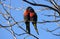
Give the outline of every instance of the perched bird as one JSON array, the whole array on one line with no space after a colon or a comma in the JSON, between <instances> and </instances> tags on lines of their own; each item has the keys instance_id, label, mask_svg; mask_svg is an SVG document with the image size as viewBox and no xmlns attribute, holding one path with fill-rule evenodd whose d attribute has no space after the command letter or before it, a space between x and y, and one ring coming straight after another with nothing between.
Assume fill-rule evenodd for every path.
<instances>
[{"instance_id":1,"label":"perched bird","mask_svg":"<svg viewBox=\"0 0 60 39\"><path fill-rule=\"evenodd\" d=\"M38 34L37 23L37 15L32 7L27 7L27 8L24 12L24 20L26 25L26 29L29 34L30 34L30 21L31 21L38 35L39 33Z\"/></svg>"}]
</instances>

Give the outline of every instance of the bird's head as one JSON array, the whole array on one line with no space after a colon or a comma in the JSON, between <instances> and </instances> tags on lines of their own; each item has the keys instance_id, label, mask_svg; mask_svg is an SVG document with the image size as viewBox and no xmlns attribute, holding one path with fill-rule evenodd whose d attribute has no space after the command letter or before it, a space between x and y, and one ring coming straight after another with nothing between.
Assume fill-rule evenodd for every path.
<instances>
[{"instance_id":1,"label":"bird's head","mask_svg":"<svg viewBox=\"0 0 60 39\"><path fill-rule=\"evenodd\" d=\"M31 7L27 7L27 10L31 11L29 12L34 12L34 9Z\"/></svg>"}]
</instances>

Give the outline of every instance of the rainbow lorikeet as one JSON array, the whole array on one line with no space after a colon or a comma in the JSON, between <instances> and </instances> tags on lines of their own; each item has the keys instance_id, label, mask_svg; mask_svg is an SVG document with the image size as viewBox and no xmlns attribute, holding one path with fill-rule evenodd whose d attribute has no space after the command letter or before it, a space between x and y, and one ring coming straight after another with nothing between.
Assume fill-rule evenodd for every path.
<instances>
[{"instance_id":1,"label":"rainbow lorikeet","mask_svg":"<svg viewBox=\"0 0 60 39\"><path fill-rule=\"evenodd\" d=\"M38 34L37 23L37 15L32 7L27 7L27 8L24 12L24 20L26 25L26 29L29 34L30 34L30 21L31 21L38 35L39 33Z\"/></svg>"}]
</instances>

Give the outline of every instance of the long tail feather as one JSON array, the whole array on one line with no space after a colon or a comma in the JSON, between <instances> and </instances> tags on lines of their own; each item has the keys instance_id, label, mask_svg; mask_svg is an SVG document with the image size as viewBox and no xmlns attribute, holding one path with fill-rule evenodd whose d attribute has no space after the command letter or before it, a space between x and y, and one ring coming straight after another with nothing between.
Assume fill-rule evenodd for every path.
<instances>
[{"instance_id":1,"label":"long tail feather","mask_svg":"<svg viewBox=\"0 0 60 39\"><path fill-rule=\"evenodd\" d=\"M39 34L36 24L34 24L34 27L38 35L39 35Z\"/></svg>"},{"instance_id":2,"label":"long tail feather","mask_svg":"<svg viewBox=\"0 0 60 39\"><path fill-rule=\"evenodd\" d=\"M39 35L39 34L36 23L32 22L35 29L38 35Z\"/></svg>"},{"instance_id":3,"label":"long tail feather","mask_svg":"<svg viewBox=\"0 0 60 39\"><path fill-rule=\"evenodd\" d=\"M25 22L26 26L26 30L30 35L30 23L29 22Z\"/></svg>"}]
</instances>

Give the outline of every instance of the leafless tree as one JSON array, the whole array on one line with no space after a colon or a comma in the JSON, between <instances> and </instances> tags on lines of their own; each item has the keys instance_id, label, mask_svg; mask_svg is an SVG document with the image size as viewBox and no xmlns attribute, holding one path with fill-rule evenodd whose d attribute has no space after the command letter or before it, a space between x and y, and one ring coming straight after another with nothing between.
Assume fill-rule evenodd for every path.
<instances>
[{"instance_id":1,"label":"leafless tree","mask_svg":"<svg viewBox=\"0 0 60 39\"><path fill-rule=\"evenodd\" d=\"M6 1L6 0L0 0L0 4L2 6L3 9L7 13L5 14L1 11L1 9L0 9L0 13L3 17L5 19L9 25L5 26L1 24L0 24L0 28L3 28L10 32L13 36L14 39L17 39L16 34L17 36L20 36L25 34L28 34L29 36L35 37L36 39L39 39L40 38L32 34L29 34L23 27L21 27L21 25L19 23L21 23L24 22L24 20L19 22L18 22L12 17L12 15L10 14L11 12L8 11L5 7L9 8L9 10L11 9L13 9L13 10L21 10L25 8L15 8L11 6L11 4L10 5L5 4L3 1ZM60 24L58 24L58 22L60 22L60 19L59 20L56 20L57 18L60 18L60 7L55 0L43 0L48 2L51 3L53 6L48 6L49 5L39 4L35 2L37 0L32 0L32 2L29 1L29 0L22 0L24 2L28 3L29 4L34 6L42 6L42 7L45 7L39 10L36 10L38 12L38 11L41 12L45 10L53 10L53 11L56 11L54 12L54 15L45 15L43 14L45 16L51 17L52 16L52 17L55 17L55 20L52 21L46 21L46 20L43 20L43 22L40 22L39 21L37 22L38 24L43 24L43 23L53 23L53 22L56 22L58 24L58 27L52 30L50 30L47 28L48 29L40 28L47 31L47 32L50 32L52 35L55 35L55 36L60 36L60 32L59 33L52 33L57 30L60 29ZM18 34L14 32L14 30L12 28L14 25L17 25L20 29L22 29L24 32L22 34ZM11 24L11 19L14 22ZM56 15L57 12L59 15ZM12 1L10 0L10 2ZM59 1L59 0L56 0ZM9 29L6 28L9 28ZM26 37L24 38L25 39ZM9 29L10 29L10 30ZM25 32L25 33L24 33Z\"/></svg>"}]
</instances>

